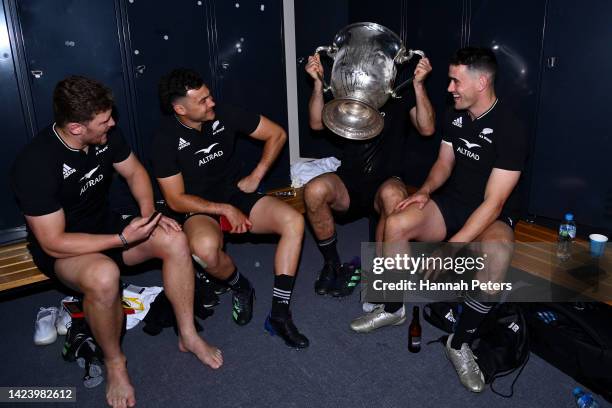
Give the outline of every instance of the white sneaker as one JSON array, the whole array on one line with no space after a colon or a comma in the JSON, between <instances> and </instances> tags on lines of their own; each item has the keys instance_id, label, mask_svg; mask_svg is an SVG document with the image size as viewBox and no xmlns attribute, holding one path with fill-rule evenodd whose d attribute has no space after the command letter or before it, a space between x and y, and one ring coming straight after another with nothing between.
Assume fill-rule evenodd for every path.
<instances>
[{"instance_id":1,"label":"white sneaker","mask_svg":"<svg viewBox=\"0 0 612 408\"><path fill-rule=\"evenodd\" d=\"M47 308L41 307L37 315L35 324L34 343L37 345L45 345L52 344L57 339L57 332L55 324L58 314L58 309L55 307L49 307Z\"/></svg>"},{"instance_id":2,"label":"white sneaker","mask_svg":"<svg viewBox=\"0 0 612 408\"><path fill-rule=\"evenodd\" d=\"M60 306L57 318L55 322L55 326L56 328L57 334L63 336L67 334L67 329L71 322L71 317L69 313L64 306L64 302L74 300L71 296L64 298L60 304Z\"/></svg>"}]
</instances>

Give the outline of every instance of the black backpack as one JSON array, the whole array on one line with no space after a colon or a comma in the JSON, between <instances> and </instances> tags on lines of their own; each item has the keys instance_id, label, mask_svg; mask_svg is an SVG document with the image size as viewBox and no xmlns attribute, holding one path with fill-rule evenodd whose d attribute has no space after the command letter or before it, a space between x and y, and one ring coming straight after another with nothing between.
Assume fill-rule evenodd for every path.
<instances>
[{"instance_id":1,"label":"black backpack","mask_svg":"<svg viewBox=\"0 0 612 408\"><path fill-rule=\"evenodd\" d=\"M491 390L498 395L507 398L512 397L514 386L529 358L529 339L526 321L520 307L512 303L502 303L493 308L475 334L471 347L480 368L485 378L485 382L491 386ZM454 327L461 314L462 303L436 302L425 305L423 311L424 319L433 325L449 333L454 332ZM511 385L510 394L503 394L495 390L494 381L498 378L504 377L512 373L519 368L519 370ZM445 344L448 336L444 336L438 340Z\"/></svg>"},{"instance_id":2,"label":"black backpack","mask_svg":"<svg viewBox=\"0 0 612 408\"><path fill-rule=\"evenodd\" d=\"M602 303L590 302L592 303L535 303L522 305L530 332L530 342L533 352L551 364L611 402L612 402L612 323L612 307Z\"/></svg>"}]
</instances>

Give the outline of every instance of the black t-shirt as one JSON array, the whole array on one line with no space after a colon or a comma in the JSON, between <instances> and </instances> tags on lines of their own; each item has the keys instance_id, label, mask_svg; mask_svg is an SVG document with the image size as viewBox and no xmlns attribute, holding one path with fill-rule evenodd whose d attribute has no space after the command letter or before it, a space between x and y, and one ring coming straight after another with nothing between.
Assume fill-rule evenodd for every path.
<instances>
[{"instance_id":1,"label":"black t-shirt","mask_svg":"<svg viewBox=\"0 0 612 408\"><path fill-rule=\"evenodd\" d=\"M167 116L162 118L160 126L154 137L152 151L152 158L154 171L157 178L165 178L182 173L186 193L211 200L218 196L217 192L237 183L241 168L241 162L235 154L235 144L238 133L250 134L255 131L261 119L259 115L250 113L236 107L216 105L214 120L203 123L201 131L188 127L180 122L175 116Z\"/></svg>"},{"instance_id":2,"label":"black t-shirt","mask_svg":"<svg viewBox=\"0 0 612 408\"><path fill-rule=\"evenodd\" d=\"M527 154L527 145L526 132L521 122L514 115L503 102L497 100L489 110L473 120L467 111L457 111L451 108L447 111L444 121L442 143L448 143L452 145L455 157L455 165L452 171L451 176L445 185L444 191L457 201L473 208L477 207L483 202L487 182L494 168L521 172L524 168ZM504 208L504 212L514 212L517 205L514 193L507 201Z\"/></svg>"},{"instance_id":3,"label":"black t-shirt","mask_svg":"<svg viewBox=\"0 0 612 408\"><path fill-rule=\"evenodd\" d=\"M409 112L416 104L414 91L410 90L400 99L390 98L380 110L384 118L384 127L379 135L371 139L364 141L347 140L342 144L341 165L337 173L372 179L385 179L391 176L402 174L402 169L407 164L403 162L406 147L405 140L411 129Z\"/></svg>"},{"instance_id":4,"label":"black t-shirt","mask_svg":"<svg viewBox=\"0 0 612 408\"><path fill-rule=\"evenodd\" d=\"M56 131L54 124L41 131L18 155L11 171L11 184L21 210L25 215L38 216L52 213L64 209L66 223L65 232L96 233L109 209L107 198L114 170L113 164L127 160L131 151L118 128L112 128L107 135L107 143L103 145L90 146L87 153L70 147L62 140ZM34 236L30 233L31 242L36 242Z\"/></svg>"}]
</instances>

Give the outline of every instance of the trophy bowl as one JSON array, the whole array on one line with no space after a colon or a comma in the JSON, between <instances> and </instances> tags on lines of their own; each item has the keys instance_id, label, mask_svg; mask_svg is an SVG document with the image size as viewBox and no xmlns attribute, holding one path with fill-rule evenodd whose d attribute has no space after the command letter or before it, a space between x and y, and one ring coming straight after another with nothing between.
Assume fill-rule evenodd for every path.
<instances>
[{"instance_id":1,"label":"trophy bowl","mask_svg":"<svg viewBox=\"0 0 612 408\"><path fill-rule=\"evenodd\" d=\"M334 60L331 75L330 85L324 84L324 91L331 90L334 98L323 107L322 118L324 124L335 133L345 138L356 140L367 140L380 134L384 125L384 119L378 110L386 103L389 97L397 97L398 90L411 81L412 77L394 89L393 86L397 72L396 65L410 60L414 54L424 57L424 52L417 50L406 50L401 40L394 32L379 24L367 22L353 23L339 31L335 36L332 46L321 46L316 49L316 53L324 52Z\"/></svg>"}]
</instances>

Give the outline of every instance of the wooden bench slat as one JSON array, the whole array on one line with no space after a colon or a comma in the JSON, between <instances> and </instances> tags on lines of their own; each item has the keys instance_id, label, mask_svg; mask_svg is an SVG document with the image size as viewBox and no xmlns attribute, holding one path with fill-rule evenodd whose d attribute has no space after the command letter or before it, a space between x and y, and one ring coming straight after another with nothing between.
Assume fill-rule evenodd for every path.
<instances>
[{"instance_id":1,"label":"wooden bench slat","mask_svg":"<svg viewBox=\"0 0 612 408\"><path fill-rule=\"evenodd\" d=\"M35 283L44 281L50 279L41 273L38 269L34 268L29 270L21 271L19 275L13 277L12 279L5 281L0 277L0 291L11 289Z\"/></svg>"},{"instance_id":2,"label":"wooden bench slat","mask_svg":"<svg viewBox=\"0 0 612 408\"><path fill-rule=\"evenodd\" d=\"M17 250L26 250L27 252L27 243L25 242L21 242L19 243L2 246L0 246L0 257L1 257L6 253Z\"/></svg>"},{"instance_id":3,"label":"wooden bench slat","mask_svg":"<svg viewBox=\"0 0 612 408\"><path fill-rule=\"evenodd\" d=\"M31 255L27 252L22 254L10 257L0 259L0 271L1 271L5 268L24 261L31 260Z\"/></svg>"}]
</instances>

